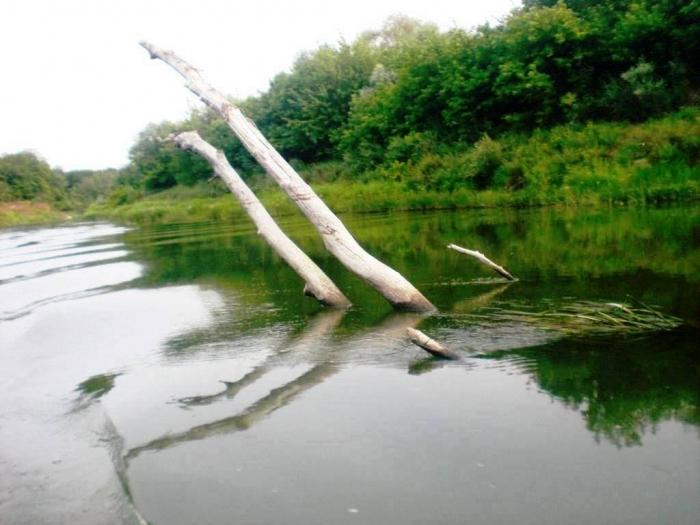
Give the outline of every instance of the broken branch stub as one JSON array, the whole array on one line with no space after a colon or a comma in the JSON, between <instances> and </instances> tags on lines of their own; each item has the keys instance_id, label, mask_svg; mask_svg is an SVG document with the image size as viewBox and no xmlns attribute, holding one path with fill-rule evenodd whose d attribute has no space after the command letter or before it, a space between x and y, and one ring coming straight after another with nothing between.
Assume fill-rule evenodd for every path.
<instances>
[{"instance_id":1,"label":"broken branch stub","mask_svg":"<svg viewBox=\"0 0 700 525\"><path fill-rule=\"evenodd\" d=\"M339 219L299 175L283 158L239 108L206 82L195 68L170 51L161 49L143 41L142 46L150 53L151 57L160 59L172 67L186 79L186 86L206 104L220 114L245 147L294 202L319 232L327 249L347 268L367 282L386 298L395 308L423 312L435 311L435 307L403 276L365 251L358 243Z\"/></svg>"},{"instance_id":2,"label":"broken branch stub","mask_svg":"<svg viewBox=\"0 0 700 525\"><path fill-rule=\"evenodd\" d=\"M516 281L517 279L504 268L489 259L481 252L460 247L454 244L449 244L447 248L473 257L485 265L489 267L502 276L511 281Z\"/></svg>"},{"instance_id":3,"label":"broken branch stub","mask_svg":"<svg viewBox=\"0 0 700 525\"><path fill-rule=\"evenodd\" d=\"M195 132L184 132L171 137L178 147L194 151L207 160L215 172L225 183L238 200L257 228L258 232L276 253L288 263L305 282L304 293L314 297L320 302L333 307L346 308L350 306L350 302L325 273L283 232L255 195L231 166L223 153L205 141Z\"/></svg>"},{"instance_id":4,"label":"broken branch stub","mask_svg":"<svg viewBox=\"0 0 700 525\"><path fill-rule=\"evenodd\" d=\"M443 359L456 360L461 359L460 355L444 346L440 343L429 337L421 331L414 328L408 327L406 330L411 342L423 349L435 357Z\"/></svg>"}]
</instances>

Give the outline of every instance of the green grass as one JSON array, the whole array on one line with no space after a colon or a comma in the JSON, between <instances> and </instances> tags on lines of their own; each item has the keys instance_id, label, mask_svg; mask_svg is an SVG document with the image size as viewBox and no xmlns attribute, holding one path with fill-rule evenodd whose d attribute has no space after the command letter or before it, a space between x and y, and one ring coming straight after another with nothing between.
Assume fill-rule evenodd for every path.
<instances>
[{"instance_id":1,"label":"green grass","mask_svg":"<svg viewBox=\"0 0 700 525\"><path fill-rule=\"evenodd\" d=\"M13 201L9 202L0 202L0 227L7 227L20 225L39 224L49 224L67 220L72 217L65 212L58 211L49 204L41 202L21 201Z\"/></svg>"},{"instance_id":2,"label":"green grass","mask_svg":"<svg viewBox=\"0 0 700 525\"><path fill-rule=\"evenodd\" d=\"M505 135L495 139L486 136L473 145L435 145L414 155L408 150L402 160L393 159L369 171L354 173L348 166L336 161L310 165L299 165L298 170L335 212L377 212L419 210L543 206L558 204L568 206L611 205L642 205L697 200L700 196L700 108L691 107L662 118L635 125L624 123L603 123L561 126L524 135ZM145 196L130 188L115 193L103 203L92 205L86 212L86 218L107 218L139 223L210 220L233 220L244 217L242 211L231 195L223 193L220 184L200 184L193 187L179 187ZM264 179L253 184L263 203L274 216L297 213L287 197Z\"/></svg>"}]
</instances>

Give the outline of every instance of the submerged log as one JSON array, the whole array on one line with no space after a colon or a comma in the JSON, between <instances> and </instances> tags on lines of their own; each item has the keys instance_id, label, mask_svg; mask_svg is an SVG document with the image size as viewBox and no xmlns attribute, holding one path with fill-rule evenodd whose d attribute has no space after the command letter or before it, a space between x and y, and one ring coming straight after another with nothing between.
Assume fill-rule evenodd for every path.
<instances>
[{"instance_id":1,"label":"submerged log","mask_svg":"<svg viewBox=\"0 0 700 525\"><path fill-rule=\"evenodd\" d=\"M449 244L447 248L473 257L485 265L489 267L502 276L511 281L516 281L517 279L504 268L490 260L481 252L460 247L454 244Z\"/></svg>"},{"instance_id":2,"label":"submerged log","mask_svg":"<svg viewBox=\"0 0 700 525\"><path fill-rule=\"evenodd\" d=\"M238 199L244 209L256 226L259 234L279 256L285 260L305 282L304 293L314 297L320 302L333 307L346 308L350 306L350 302L331 280L280 228L255 195L231 166L223 153L205 141L195 132L184 132L171 137L180 148L194 151L207 160L214 170Z\"/></svg>"},{"instance_id":3,"label":"submerged log","mask_svg":"<svg viewBox=\"0 0 700 525\"><path fill-rule=\"evenodd\" d=\"M423 349L434 356L443 359L456 360L460 359L460 355L434 340L419 330L410 327L406 329L411 342Z\"/></svg>"},{"instance_id":4,"label":"submerged log","mask_svg":"<svg viewBox=\"0 0 700 525\"><path fill-rule=\"evenodd\" d=\"M220 114L245 147L295 203L320 233L325 246L344 266L364 280L378 291L397 309L424 312L434 311L435 307L403 276L365 251L358 243L339 219L265 138L252 121L245 117L241 110L202 78L199 71L170 51L164 50L146 42L140 42L153 59L161 59L186 79L188 89L198 96L205 104Z\"/></svg>"}]
</instances>

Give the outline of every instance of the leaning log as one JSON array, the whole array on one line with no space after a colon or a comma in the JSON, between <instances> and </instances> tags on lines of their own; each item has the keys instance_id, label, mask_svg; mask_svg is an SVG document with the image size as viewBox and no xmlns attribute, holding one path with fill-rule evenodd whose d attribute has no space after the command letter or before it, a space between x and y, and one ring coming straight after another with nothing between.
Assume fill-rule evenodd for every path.
<instances>
[{"instance_id":1,"label":"leaning log","mask_svg":"<svg viewBox=\"0 0 700 525\"><path fill-rule=\"evenodd\" d=\"M320 302L333 307L346 308L350 306L350 302L325 273L283 232L255 195L229 163L222 151L216 149L210 144L202 139L197 132L184 132L171 137L180 148L194 151L207 160L215 172L225 183L238 200L257 228L258 233L280 257L288 263L305 282L304 293L315 298Z\"/></svg>"},{"instance_id":2,"label":"leaning log","mask_svg":"<svg viewBox=\"0 0 700 525\"><path fill-rule=\"evenodd\" d=\"M431 338L419 330L409 327L406 330L411 342L423 349L434 356L443 359L456 360L460 359L460 355Z\"/></svg>"},{"instance_id":3,"label":"leaning log","mask_svg":"<svg viewBox=\"0 0 700 525\"><path fill-rule=\"evenodd\" d=\"M170 51L164 50L146 42L140 42L153 59L160 59L169 65L185 78L187 88L200 98L204 103L220 114L245 147L295 203L320 233L325 246L344 266L364 280L378 291L397 309L425 312L434 311L435 307L403 276L368 253L362 248L339 219L289 164L283 158L239 108L203 79L199 71Z\"/></svg>"},{"instance_id":4,"label":"leaning log","mask_svg":"<svg viewBox=\"0 0 700 525\"><path fill-rule=\"evenodd\" d=\"M497 273L510 281L514 281L517 279L512 275L506 269L492 261L481 252L460 247L454 244L449 244L447 248L473 257L483 264L494 270Z\"/></svg>"}]
</instances>

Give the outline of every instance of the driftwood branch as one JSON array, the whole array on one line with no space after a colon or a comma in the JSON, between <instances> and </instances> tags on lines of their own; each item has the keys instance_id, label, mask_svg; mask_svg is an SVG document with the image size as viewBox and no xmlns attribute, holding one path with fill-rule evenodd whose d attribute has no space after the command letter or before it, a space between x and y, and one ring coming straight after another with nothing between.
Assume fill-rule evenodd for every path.
<instances>
[{"instance_id":1,"label":"driftwood branch","mask_svg":"<svg viewBox=\"0 0 700 525\"><path fill-rule=\"evenodd\" d=\"M214 170L237 198L256 226L259 234L273 249L281 257L288 263L305 282L304 293L314 297L320 302L335 307L346 308L350 306L350 302L331 280L291 239L287 237L254 194L228 162L224 154L205 141L195 132L183 132L171 138L180 148L194 151L207 160Z\"/></svg>"},{"instance_id":2,"label":"driftwood branch","mask_svg":"<svg viewBox=\"0 0 700 525\"><path fill-rule=\"evenodd\" d=\"M168 64L186 79L187 88L195 94L206 104L221 115L244 146L295 203L320 233L326 248L348 269L363 279L385 297L395 308L423 312L434 311L435 307L407 280L399 273L366 252L358 243L339 219L299 175L282 157L238 107L207 83L196 69L173 53L142 41L142 46L150 53L151 57L160 59Z\"/></svg>"},{"instance_id":3,"label":"driftwood branch","mask_svg":"<svg viewBox=\"0 0 700 525\"><path fill-rule=\"evenodd\" d=\"M484 254L478 251L463 248L454 244L449 244L447 248L473 257L485 265L489 267L502 276L511 281L515 281L517 279L512 275L506 269L487 258Z\"/></svg>"},{"instance_id":4,"label":"driftwood branch","mask_svg":"<svg viewBox=\"0 0 700 525\"><path fill-rule=\"evenodd\" d=\"M409 327L406 330L411 342L423 349L432 355L439 358L452 360L456 360L460 359L460 355L434 340L419 330Z\"/></svg>"}]
</instances>

